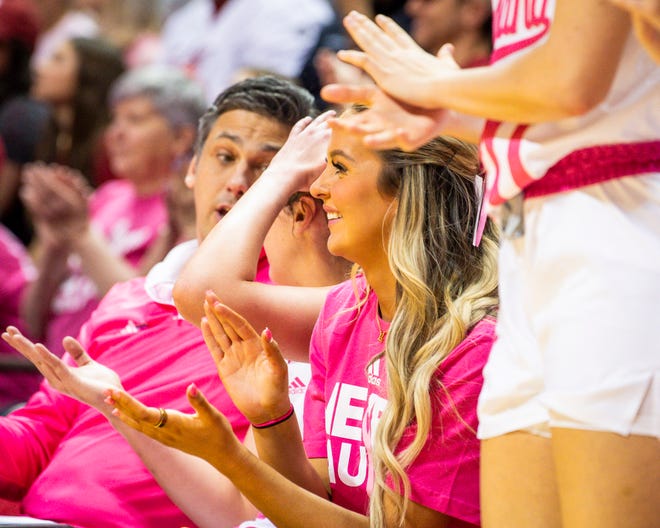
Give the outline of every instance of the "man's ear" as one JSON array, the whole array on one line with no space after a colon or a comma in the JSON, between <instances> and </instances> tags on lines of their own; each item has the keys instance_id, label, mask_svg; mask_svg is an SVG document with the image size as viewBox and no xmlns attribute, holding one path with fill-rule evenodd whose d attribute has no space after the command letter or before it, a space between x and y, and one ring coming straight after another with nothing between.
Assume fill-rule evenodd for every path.
<instances>
[{"instance_id":1,"label":"man's ear","mask_svg":"<svg viewBox=\"0 0 660 528\"><path fill-rule=\"evenodd\" d=\"M195 155L190 161L188 167L184 180L186 187L190 189L193 189L196 178L195 174L197 167L197 156Z\"/></svg>"},{"instance_id":2,"label":"man's ear","mask_svg":"<svg viewBox=\"0 0 660 528\"><path fill-rule=\"evenodd\" d=\"M300 234L307 230L312 223L318 211L318 204L312 196L303 195L292 205L293 227L294 234Z\"/></svg>"}]
</instances>

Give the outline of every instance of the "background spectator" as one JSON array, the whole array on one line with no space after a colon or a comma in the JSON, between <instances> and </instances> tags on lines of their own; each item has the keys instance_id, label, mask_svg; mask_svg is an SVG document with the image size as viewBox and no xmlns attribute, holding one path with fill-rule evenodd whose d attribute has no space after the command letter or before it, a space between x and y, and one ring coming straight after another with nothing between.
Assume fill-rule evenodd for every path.
<instances>
[{"instance_id":1,"label":"background spectator","mask_svg":"<svg viewBox=\"0 0 660 528\"><path fill-rule=\"evenodd\" d=\"M30 258L21 242L14 237L4 226L0 223L0 327L5 328L9 324L25 331L20 309L27 283L35 278L35 270ZM0 415L4 414L18 404L25 401L37 389L41 376L32 368L24 363L13 348L1 341L0 346ZM0 140L0 169L4 161L4 148Z\"/></svg>"},{"instance_id":2,"label":"background spectator","mask_svg":"<svg viewBox=\"0 0 660 528\"><path fill-rule=\"evenodd\" d=\"M29 137L37 134L34 121L45 122L45 110L34 116L15 115L10 118L14 123L9 123L2 116L4 104L20 96L26 96L30 88L31 79L29 66L30 58L39 30L38 14L35 6L28 0L3 0L0 4L0 141L8 141L9 157L0 168L0 221L4 224L24 243L29 242L31 232L20 201L16 200L20 176L21 155L11 139L4 137L9 133L6 127L13 127L16 133Z\"/></svg>"},{"instance_id":3,"label":"background spectator","mask_svg":"<svg viewBox=\"0 0 660 528\"><path fill-rule=\"evenodd\" d=\"M34 0L39 12L41 31L31 61L33 68L37 68L42 62L48 59L63 42L78 37L92 38L99 35L98 11L107 0L92 1L84 0Z\"/></svg>"},{"instance_id":4,"label":"background spectator","mask_svg":"<svg viewBox=\"0 0 660 528\"><path fill-rule=\"evenodd\" d=\"M2 170L4 213L1 220L19 235L26 245L31 239L30 220L16 198L23 164L37 160L59 163L77 169L93 185L112 177L103 145L102 136L108 121L107 96L111 84L124 70L119 51L101 39L74 38L63 42L52 55L37 67L31 91L32 98L15 97L0 108L0 135L6 146L8 159Z\"/></svg>"},{"instance_id":5,"label":"background spectator","mask_svg":"<svg viewBox=\"0 0 660 528\"><path fill-rule=\"evenodd\" d=\"M41 161L58 163L80 171L93 187L109 178L107 174L100 174L105 154L102 150L102 137L109 120L107 100L110 87L124 70L123 62L119 50L102 39L75 38L61 43L50 56L36 67L31 94L37 100L46 102L50 105L52 118L45 136L38 145L35 158Z\"/></svg>"},{"instance_id":6,"label":"background spectator","mask_svg":"<svg viewBox=\"0 0 660 528\"><path fill-rule=\"evenodd\" d=\"M114 86L109 100L113 117L107 133L107 146L111 165L118 178L102 185L88 198L84 179L72 170L59 166L35 165L26 170L26 183L23 195L34 218L40 250L37 259L39 278L31 287L26 297L25 316L34 336L41 336L53 351L60 353L62 337L76 334L103 295L117 282L145 273L155 259L148 251L163 235L170 239L166 193L171 181L182 177L192 154L197 121L205 107L200 86L179 71L161 67L133 70L121 77ZM162 252L172 246L159 244Z\"/></svg>"},{"instance_id":7,"label":"background spectator","mask_svg":"<svg viewBox=\"0 0 660 528\"><path fill-rule=\"evenodd\" d=\"M100 19L100 30L102 35L122 50L124 61L129 69L151 64L156 61L161 54L160 31L165 15L163 6L159 8L153 0L116 0L106 3Z\"/></svg>"},{"instance_id":8,"label":"background spectator","mask_svg":"<svg viewBox=\"0 0 660 528\"><path fill-rule=\"evenodd\" d=\"M492 20L490 0L407 0L405 4L405 11L411 19L410 33L414 40L426 51L435 55L444 44L451 43L454 47L454 58L459 65L463 67L479 66L488 64L492 48Z\"/></svg>"},{"instance_id":9,"label":"background spectator","mask_svg":"<svg viewBox=\"0 0 660 528\"><path fill-rule=\"evenodd\" d=\"M209 101L232 82L233 76L242 67L270 71L293 79L299 75L310 52L316 43L322 27L331 21L332 11L326 0L308 0L301 2L294 0L192 0L166 18L162 32L163 62L184 68L197 78L204 87Z\"/></svg>"}]
</instances>

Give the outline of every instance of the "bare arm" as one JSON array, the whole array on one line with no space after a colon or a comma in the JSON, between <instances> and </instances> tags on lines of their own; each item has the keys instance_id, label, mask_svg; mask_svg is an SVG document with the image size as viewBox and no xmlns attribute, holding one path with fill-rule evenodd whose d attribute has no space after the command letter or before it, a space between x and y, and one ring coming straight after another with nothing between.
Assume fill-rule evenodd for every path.
<instances>
[{"instance_id":1,"label":"bare arm","mask_svg":"<svg viewBox=\"0 0 660 528\"><path fill-rule=\"evenodd\" d=\"M319 495L297 485L248 450L236 439L226 418L215 409L193 385L188 389L188 397L196 413L192 416L172 411L166 427L157 429L150 425L156 422L159 413L157 409L145 407L122 391L112 391L112 398L118 416L130 426L167 445L172 445L206 459L215 468L229 478L240 492L278 527L295 528L305 528L312 526L323 528L333 528L340 526L350 528L366 528L370 525L368 517L344 508L333 503ZM406 528L445 528L451 520L446 515L409 501L405 524ZM393 503L385 500L386 526L395 526ZM181 442L184 435L189 441ZM209 446L209 438L215 446Z\"/></svg>"},{"instance_id":2,"label":"bare arm","mask_svg":"<svg viewBox=\"0 0 660 528\"><path fill-rule=\"evenodd\" d=\"M66 236L59 227L63 213L62 202L54 197L49 187L44 182L49 181L50 171L44 164L30 164L25 166L20 196L31 216L35 230L35 239L33 243L34 259L37 272L36 280L30 282L21 301L21 315L31 336L38 338L42 337L50 314L50 306L60 284L68 274L68 258L71 252L71 246Z\"/></svg>"},{"instance_id":3,"label":"bare arm","mask_svg":"<svg viewBox=\"0 0 660 528\"><path fill-rule=\"evenodd\" d=\"M281 338L282 347L290 359L307 360L311 332L328 289L266 285L254 281L255 267L268 230L292 193L306 187L324 167L325 146L330 133L324 121L332 114L325 114L311 124L307 121L299 123L292 131L289 139L259 179L203 241L194 256L188 261L175 285L174 299L180 313L189 321L198 326L204 314L203 304L207 290L215 291L222 301L244 315L253 326L261 328L267 325ZM218 255L222 255L222 265L218 265Z\"/></svg>"},{"instance_id":4,"label":"bare arm","mask_svg":"<svg viewBox=\"0 0 660 528\"><path fill-rule=\"evenodd\" d=\"M558 0L554 20L546 41L524 53L515 54L488 67L458 70L454 62L446 57L452 53L444 47L437 57L427 54L399 27L387 17L377 17L378 26L358 13L351 13L345 20L346 27L363 51L340 51L339 58L366 71L385 94L366 94L364 88L341 85L325 86L322 91L323 98L334 103L371 102L370 125L350 125L349 120L332 126L342 126L363 135L367 145L373 148L391 148L397 146L406 150L413 150L441 133L453 134L458 117L468 115L500 121L531 123L559 120L588 112L605 98L612 84L626 39L630 31L630 21L627 14L606 2L592 0L576 3L565 0ZM456 136L473 142L463 131Z\"/></svg>"},{"instance_id":5,"label":"bare arm","mask_svg":"<svg viewBox=\"0 0 660 528\"><path fill-rule=\"evenodd\" d=\"M166 446L129 427L111 414L112 408L106 405L105 415L116 430L122 434L168 496L199 528L230 528L257 515L257 510L241 493L228 478L221 474L207 462L199 458ZM244 443L248 451L255 450L253 440L249 435Z\"/></svg>"},{"instance_id":6,"label":"bare arm","mask_svg":"<svg viewBox=\"0 0 660 528\"><path fill-rule=\"evenodd\" d=\"M422 53L409 36L390 19L377 17L381 29L364 17L353 13L346 20L347 29L366 53L346 51L340 57L367 71L381 88L394 97L423 108L449 108L464 113L501 121L530 123L555 120L584 113L600 102L609 92L630 27L629 17L608 3L597 0L587 0L577 3L566 0L558 0L554 19L547 41L525 53L521 53L487 67L459 70L445 67L438 58Z\"/></svg>"},{"instance_id":7,"label":"bare arm","mask_svg":"<svg viewBox=\"0 0 660 528\"><path fill-rule=\"evenodd\" d=\"M202 322L202 334L216 365L224 387L243 415L253 424L262 424L285 415L290 408L288 389L287 365L269 331L258 334L242 316L208 296L204 306L206 315ZM320 496L327 498L329 493L329 481L327 473L327 464L312 465L306 456L297 420L290 418L272 427L254 430L255 441L260 458L288 479L302 487ZM182 449L191 441L180 438L176 446ZM208 460L214 455L209 453L202 456ZM209 451L214 451L217 447L209 446Z\"/></svg>"}]
</instances>

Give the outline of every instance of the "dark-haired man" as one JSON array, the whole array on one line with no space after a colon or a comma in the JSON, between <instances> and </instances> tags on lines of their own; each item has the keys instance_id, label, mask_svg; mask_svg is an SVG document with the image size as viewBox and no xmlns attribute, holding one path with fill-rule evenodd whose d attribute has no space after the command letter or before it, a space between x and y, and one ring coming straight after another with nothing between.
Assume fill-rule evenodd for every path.
<instances>
[{"instance_id":1,"label":"dark-haired man","mask_svg":"<svg viewBox=\"0 0 660 528\"><path fill-rule=\"evenodd\" d=\"M227 508L220 520L201 499L203 482L195 478L198 464L206 463L160 446L123 426L97 398L96 405L103 413L61 394L45 383L24 408L0 420L0 497L21 501L22 511L31 516L91 528L148 528L196 525L232 526L255 513L228 481L219 475L209 485L222 490ZM178 246L145 277L118 284L109 292L81 330L79 341L92 358L116 372L125 388L148 404L189 411L184 389L193 380L229 418L239 438L246 436L249 424L236 409L218 381L216 369L198 329L180 317L171 299L171 288L180 268L195 249L195 241ZM286 140L293 123L312 112L313 98L305 91L285 81L266 77L239 82L222 93L201 119L198 144L186 183L194 189L198 241L203 239L260 174ZM267 261L260 259L256 280L267 280ZM185 503L189 519L168 496L181 505ZM109 383L118 383L114 374L107 372ZM64 346L75 355L72 339ZM80 368L100 369L95 363Z\"/></svg>"}]
</instances>

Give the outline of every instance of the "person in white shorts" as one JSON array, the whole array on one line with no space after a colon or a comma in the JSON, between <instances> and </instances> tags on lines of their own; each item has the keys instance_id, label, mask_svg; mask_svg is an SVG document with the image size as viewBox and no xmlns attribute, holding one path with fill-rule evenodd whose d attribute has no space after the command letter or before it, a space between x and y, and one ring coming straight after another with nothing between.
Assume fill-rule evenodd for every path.
<instances>
[{"instance_id":1,"label":"person in white shorts","mask_svg":"<svg viewBox=\"0 0 660 528\"><path fill-rule=\"evenodd\" d=\"M489 213L499 218L505 234L500 257L500 308L497 340L486 368L479 409L482 450L481 493L483 526L499 528L651 527L660 520L660 381L660 347L658 340L660 293L660 71L632 33L630 15L607 2L558 0L517 2L493 0L494 50L490 66L461 70L453 60L450 47L444 47L436 57L424 53L395 23L381 16L373 22L353 12L345 20L346 28L363 51L340 51L341 59L365 70L376 81L376 87L327 86L321 94L334 103L362 102L371 107L359 123L332 123L361 135L370 147L412 149L441 133L479 142L486 175Z\"/></svg>"}]
</instances>

